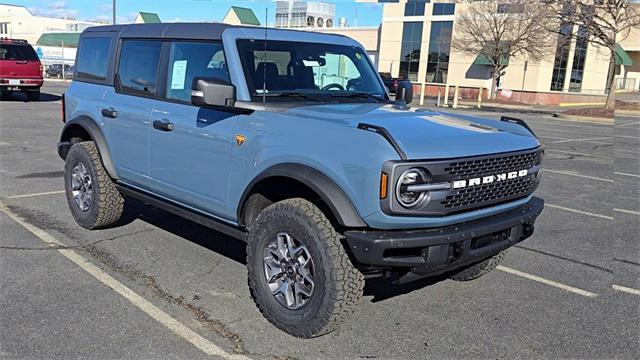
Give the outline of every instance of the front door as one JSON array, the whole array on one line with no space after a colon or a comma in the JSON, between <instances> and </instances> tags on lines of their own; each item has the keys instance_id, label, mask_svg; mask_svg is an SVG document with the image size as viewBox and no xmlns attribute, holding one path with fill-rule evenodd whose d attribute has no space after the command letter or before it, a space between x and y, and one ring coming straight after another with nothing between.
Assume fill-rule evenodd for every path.
<instances>
[{"instance_id":1,"label":"front door","mask_svg":"<svg viewBox=\"0 0 640 360\"><path fill-rule=\"evenodd\" d=\"M196 77L216 77L229 81L221 43L210 42L174 41L169 44L169 48L166 82L162 87L165 101L155 100L151 114L150 137L150 185L154 192L170 199L220 217L230 218L227 208L229 170L231 165L231 154L237 122L237 116L222 110L202 108L190 104L192 80Z\"/></svg>"}]
</instances>

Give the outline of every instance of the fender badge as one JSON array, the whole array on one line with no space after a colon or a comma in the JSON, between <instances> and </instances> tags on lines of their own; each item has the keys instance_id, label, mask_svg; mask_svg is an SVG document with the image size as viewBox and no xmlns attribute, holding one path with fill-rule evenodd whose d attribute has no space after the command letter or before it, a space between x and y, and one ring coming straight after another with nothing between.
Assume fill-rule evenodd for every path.
<instances>
[{"instance_id":1,"label":"fender badge","mask_svg":"<svg viewBox=\"0 0 640 360\"><path fill-rule=\"evenodd\" d=\"M238 146L240 146L246 141L246 137L243 135L237 134L235 137L236 142Z\"/></svg>"}]
</instances>

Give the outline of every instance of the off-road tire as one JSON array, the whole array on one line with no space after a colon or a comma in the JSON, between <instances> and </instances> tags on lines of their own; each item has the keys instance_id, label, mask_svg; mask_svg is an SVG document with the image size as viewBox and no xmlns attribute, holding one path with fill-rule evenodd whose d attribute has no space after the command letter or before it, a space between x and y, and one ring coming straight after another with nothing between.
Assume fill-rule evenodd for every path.
<instances>
[{"instance_id":1,"label":"off-road tire","mask_svg":"<svg viewBox=\"0 0 640 360\"><path fill-rule=\"evenodd\" d=\"M450 279L461 282L465 281L469 281L477 279L487 274L495 269L501 262L505 256L506 251L502 251L496 255L466 268L450 276Z\"/></svg>"},{"instance_id":2,"label":"off-road tire","mask_svg":"<svg viewBox=\"0 0 640 360\"><path fill-rule=\"evenodd\" d=\"M345 249L341 243L342 236L337 233L322 211L310 202L299 198L294 198L281 201L270 205L261 212L250 228L247 250L248 281L251 294L258 308L268 321L280 329L296 337L307 338L320 336L336 330L342 323L351 317L362 296L364 285L364 275L353 266ZM280 304L274 297L268 287L263 268L264 248L281 232L288 232L307 247L313 259L315 267L315 286L312 296L301 309L292 310Z\"/></svg>"},{"instance_id":3,"label":"off-road tire","mask_svg":"<svg viewBox=\"0 0 640 360\"><path fill-rule=\"evenodd\" d=\"M27 90L29 91L25 91L28 101L39 101L40 99L40 92L39 90L35 91Z\"/></svg>"},{"instance_id":4,"label":"off-road tire","mask_svg":"<svg viewBox=\"0 0 640 360\"><path fill-rule=\"evenodd\" d=\"M65 190L69 207L74 218L79 225L87 229L102 229L116 226L137 216L142 208L142 204L119 193L113 181L104 168L95 143L91 141L75 143L69 151L66 158L64 176ZM71 186L71 177L72 169L79 161L88 169L93 185L93 199L91 205L87 211L82 211L74 201Z\"/></svg>"}]
</instances>

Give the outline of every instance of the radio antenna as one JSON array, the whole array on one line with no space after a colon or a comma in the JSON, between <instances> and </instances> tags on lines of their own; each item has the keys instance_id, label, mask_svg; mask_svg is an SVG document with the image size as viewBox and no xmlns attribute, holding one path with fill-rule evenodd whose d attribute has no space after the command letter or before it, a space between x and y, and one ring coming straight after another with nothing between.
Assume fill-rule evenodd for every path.
<instances>
[{"instance_id":1,"label":"radio antenna","mask_svg":"<svg viewBox=\"0 0 640 360\"><path fill-rule=\"evenodd\" d=\"M264 50L262 63L263 69L263 88L262 90L263 104L266 108L266 76L267 72L266 69L267 47L267 31L268 25L267 27L268 15L268 7L265 7L265 13L264 36Z\"/></svg>"}]
</instances>

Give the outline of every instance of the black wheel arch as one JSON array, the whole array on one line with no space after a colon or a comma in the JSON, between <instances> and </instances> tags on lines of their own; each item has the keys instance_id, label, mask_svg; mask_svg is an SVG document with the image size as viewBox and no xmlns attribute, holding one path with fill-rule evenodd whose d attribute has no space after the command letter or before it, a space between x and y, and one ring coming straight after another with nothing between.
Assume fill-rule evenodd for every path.
<instances>
[{"instance_id":1,"label":"black wheel arch","mask_svg":"<svg viewBox=\"0 0 640 360\"><path fill-rule=\"evenodd\" d=\"M80 139L82 141L93 141L96 145L103 165L109 176L113 179L119 179L111 157L108 145L101 128L98 125L93 119L87 116L80 116L66 122L63 128L58 146L58 154L64 161L68 152L72 145Z\"/></svg>"},{"instance_id":2,"label":"black wheel arch","mask_svg":"<svg viewBox=\"0 0 640 360\"><path fill-rule=\"evenodd\" d=\"M339 225L350 228L363 228L367 226L357 212L351 201L344 191L331 179L328 176L316 169L306 165L297 163L284 163L272 166L264 170L251 181L243 193L237 208L237 218L240 224L245 226L243 212L247 201L250 196L255 193L261 184L267 183L273 179L289 179L295 182L302 184L312 191L326 206L332 217Z\"/></svg>"}]
</instances>

